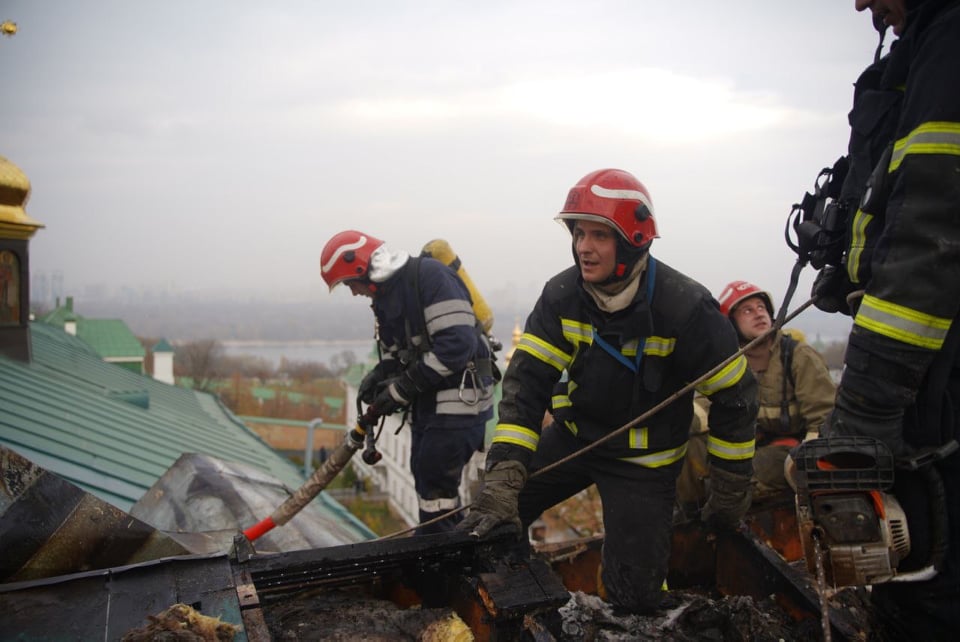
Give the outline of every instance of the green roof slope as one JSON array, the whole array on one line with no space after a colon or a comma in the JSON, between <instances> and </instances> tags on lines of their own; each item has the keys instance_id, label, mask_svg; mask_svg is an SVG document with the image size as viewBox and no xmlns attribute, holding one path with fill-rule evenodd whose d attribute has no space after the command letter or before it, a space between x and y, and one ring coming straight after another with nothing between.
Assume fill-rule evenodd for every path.
<instances>
[{"instance_id":1,"label":"green roof slope","mask_svg":"<svg viewBox=\"0 0 960 642\"><path fill-rule=\"evenodd\" d=\"M96 351L105 359L125 357L143 359L146 353L141 343L123 321L118 319L80 319L77 325L77 336L93 346Z\"/></svg>"},{"instance_id":2,"label":"green roof slope","mask_svg":"<svg viewBox=\"0 0 960 642\"><path fill-rule=\"evenodd\" d=\"M29 364L0 357L0 442L41 466L127 512L183 453L198 453L255 466L294 490L304 482L298 467L274 451L221 404L215 396L171 386L102 361L86 343L42 322L30 325L34 361ZM356 525L361 540L369 536L369 532Z\"/></svg>"}]
</instances>

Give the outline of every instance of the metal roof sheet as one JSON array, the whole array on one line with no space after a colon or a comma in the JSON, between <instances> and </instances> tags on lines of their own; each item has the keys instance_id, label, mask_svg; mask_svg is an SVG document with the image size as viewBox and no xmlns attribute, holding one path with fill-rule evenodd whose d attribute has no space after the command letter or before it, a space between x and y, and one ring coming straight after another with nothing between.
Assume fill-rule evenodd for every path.
<instances>
[{"instance_id":1,"label":"metal roof sheet","mask_svg":"<svg viewBox=\"0 0 960 642\"><path fill-rule=\"evenodd\" d=\"M32 323L30 327L34 360L28 364L0 356L0 442L30 460L127 512L183 453L199 453L252 466L275 477L293 490L305 481L297 466L274 451L212 395L169 385L102 361L86 343L48 324ZM363 539L370 535L354 524Z\"/></svg>"}]
</instances>

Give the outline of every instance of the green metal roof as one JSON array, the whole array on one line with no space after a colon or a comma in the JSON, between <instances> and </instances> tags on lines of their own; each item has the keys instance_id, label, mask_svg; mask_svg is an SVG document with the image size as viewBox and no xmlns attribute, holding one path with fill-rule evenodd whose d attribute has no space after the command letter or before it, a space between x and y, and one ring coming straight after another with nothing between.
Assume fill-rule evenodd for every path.
<instances>
[{"instance_id":1,"label":"green metal roof","mask_svg":"<svg viewBox=\"0 0 960 642\"><path fill-rule=\"evenodd\" d=\"M66 305L61 306L38 319L43 323L62 329L67 321L75 321L77 325L77 336L87 342L103 359L120 359L143 360L146 354L142 345L123 320L117 319L88 319L75 313L72 308L72 299L69 299Z\"/></svg>"},{"instance_id":2,"label":"green metal roof","mask_svg":"<svg viewBox=\"0 0 960 642\"><path fill-rule=\"evenodd\" d=\"M0 442L40 466L127 512L183 453L198 453L254 466L295 490L305 481L297 466L277 453L211 395L164 384L101 360L87 343L45 323L32 323L30 327L34 360L28 364L0 356ZM353 524L360 540L370 536L364 527Z\"/></svg>"},{"instance_id":3,"label":"green metal roof","mask_svg":"<svg viewBox=\"0 0 960 642\"><path fill-rule=\"evenodd\" d=\"M175 352L174 348L171 345L165 338L161 338L152 348L153 353L164 352Z\"/></svg>"},{"instance_id":4,"label":"green metal roof","mask_svg":"<svg viewBox=\"0 0 960 642\"><path fill-rule=\"evenodd\" d=\"M129 357L143 359L146 353L141 343L123 321L118 319L90 319L80 318L77 323L77 336L88 343L105 359Z\"/></svg>"}]
</instances>

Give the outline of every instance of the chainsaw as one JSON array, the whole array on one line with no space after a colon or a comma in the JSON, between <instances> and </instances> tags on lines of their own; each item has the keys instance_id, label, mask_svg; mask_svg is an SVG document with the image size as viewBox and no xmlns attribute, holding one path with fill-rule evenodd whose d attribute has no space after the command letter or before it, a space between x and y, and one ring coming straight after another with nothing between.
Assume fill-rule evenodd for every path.
<instances>
[{"instance_id":1,"label":"chainsaw","mask_svg":"<svg viewBox=\"0 0 960 642\"><path fill-rule=\"evenodd\" d=\"M890 581L896 577L898 564L910 553L911 545L905 511L890 490L893 485L895 461L888 447L881 441L866 437L833 437L809 440L800 445L793 454L795 470L792 474L796 485L796 505L799 533L808 570L815 575L819 565L828 583L836 587L866 585Z\"/></svg>"}]
</instances>

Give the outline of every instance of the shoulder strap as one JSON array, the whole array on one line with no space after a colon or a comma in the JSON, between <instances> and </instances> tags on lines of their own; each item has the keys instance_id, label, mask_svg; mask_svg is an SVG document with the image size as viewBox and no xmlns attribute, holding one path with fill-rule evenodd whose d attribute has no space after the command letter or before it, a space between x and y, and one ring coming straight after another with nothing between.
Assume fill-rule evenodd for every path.
<instances>
[{"instance_id":1,"label":"shoulder strap","mask_svg":"<svg viewBox=\"0 0 960 642\"><path fill-rule=\"evenodd\" d=\"M781 402L780 424L782 432L788 432L790 425L789 407L790 391L795 389L795 380L792 371L792 363L794 350L798 342L786 332L781 332L780 349L781 364L783 372Z\"/></svg>"}]
</instances>

